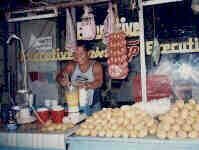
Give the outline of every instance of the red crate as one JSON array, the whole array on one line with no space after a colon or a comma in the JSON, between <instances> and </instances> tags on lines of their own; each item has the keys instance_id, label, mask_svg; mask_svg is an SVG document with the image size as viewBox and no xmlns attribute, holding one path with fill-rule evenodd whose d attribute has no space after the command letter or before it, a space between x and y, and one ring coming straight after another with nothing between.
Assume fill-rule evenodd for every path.
<instances>
[{"instance_id":1,"label":"red crate","mask_svg":"<svg viewBox=\"0 0 199 150\"><path fill-rule=\"evenodd\" d=\"M147 100L150 101L150 100L162 98L171 96L172 92L172 90L169 78L165 75L150 75L148 76L147 77ZM141 96L141 79L140 75L137 75L133 80L133 95L135 102L137 102L141 101L142 97Z\"/></svg>"}]
</instances>

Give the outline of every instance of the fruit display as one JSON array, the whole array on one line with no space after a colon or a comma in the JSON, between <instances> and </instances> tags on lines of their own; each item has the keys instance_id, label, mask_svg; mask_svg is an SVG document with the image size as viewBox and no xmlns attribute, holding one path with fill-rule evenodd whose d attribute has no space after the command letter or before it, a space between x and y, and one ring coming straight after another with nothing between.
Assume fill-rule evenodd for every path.
<instances>
[{"instance_id":1,"label":"fruit display","mask_svg":"<svg viewBox=\"0 0 199 150\"><path fill-rule=\"evenodd\" d=\"M153 135L155 137L162 139L173 139L180 138L178 139L191 138L199 138L199 104L196 103L195 100L190 100L186 103L182 100L177 100L166 113L162 114L157 117L153 117L139 108L131 106L123 106L120 108L111 109L113 108L105 108L101 111L95 113L90 117L86 121L80 125L80 128L76 131L76 135L81 136L106 137L111 137L118 138L116 137L133 138L142 138L149 135Z\"/></svg>"},{"instance_id":2,"label":"fruit display","mask_svg":"<svg viewBox=\"0 0 199 150\"><path fill-rule=\"evenodd\" d=\"M111 109L113 108L106 108L99 112L95 113L90 117L83 123L81 124L80 128L76 131L76 135L82 136L105 137L122 137L126 138L131 137L137 137L141 138L146 136L149 135L155 135L158 123L151 116L137 108L133 108L132 106L124 106L120 108Z\"/></svg>"},{"instance_id":3,"label":"fruit display","mask_svg":"<svg viewBox=\"0 0 199 150\"><path fill-rule=\"evenodd\" d=\"M68 130L74 127L75 126L71 123L56 124L55 124L50 121L46 123L45 126L44 125L41 129L42 132L63 132Z\"/></svg>"},{"instance_id":4,"label":"fruit display","mask_svg":"<svg viewBox=\"0 0 199 150\"><path fill-rule=\"evenodd\" d=\"M199 138L199 104L197 104L194 100L190 100L186 103L185 104L183 100L177 100L175 104L173 104L171 108L168 112L164 114L159 116L158 118L160 122L159 123L157 131L157 137L161 139L166 139L166 138L170 139L179 138Z\"/></svg>"},{"instance_id":5,"label":"fruit display","mask_svg":"<svg viewBox=\"0 0 199 150\"><path fill-rule=\"evenodd\" d=\"M107 62L109 66L108 69L109 74L111 78L116 79L124 79L128 74L128 61L127 46L125 37L126 37L125 33L121 32L117 32L119 33L113 33L109 35L108 52L107 51L108 58Z\"/></svg>"}]
</instances>

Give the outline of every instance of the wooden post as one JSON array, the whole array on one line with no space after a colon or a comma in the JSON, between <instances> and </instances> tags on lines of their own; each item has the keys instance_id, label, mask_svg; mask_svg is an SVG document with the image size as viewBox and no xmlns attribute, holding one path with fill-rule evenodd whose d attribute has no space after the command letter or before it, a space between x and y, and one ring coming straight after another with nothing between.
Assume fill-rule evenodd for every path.
<instances>
[{"instance_id":1,"label":"wooden post","mask_svg":"<svg viewBox=\"0 0 199 150\"><path fill-rule=\"evenodd\" d=\"M145 53L145 46L144 31L144 23L143 8L142 0L138 0L139 12L139 17L140 33L140 55L141 71L141 79L142 95L142 100L145 104L147 101L147 90L146 86L147 88L146 83L146 68Z\"/></svg>"}]
</instances>

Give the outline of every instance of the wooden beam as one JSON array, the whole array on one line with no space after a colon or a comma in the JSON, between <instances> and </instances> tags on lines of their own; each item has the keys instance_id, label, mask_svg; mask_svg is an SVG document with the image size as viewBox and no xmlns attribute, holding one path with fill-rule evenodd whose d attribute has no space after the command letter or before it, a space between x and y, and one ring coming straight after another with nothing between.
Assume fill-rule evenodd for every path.
<instances>
[{"instance_id":1,"label":"wooden beam","mask_svg":"<svg viewBox=\"0 0 199 150\"><path fill-rule=\"evenodd\" d=\"M21 8L16 10L12 10L13 11L28 10L43 9L50 7L59 8L75 7L79 6L88 5L101 3L105 3L110 1L112 0L78 0L72 1L72 0L68 2L51 3L48 4L50 5L42 6L35 7L29 8L31 7ZM7 12L10 12L11 10L7 10ZM114 0L114 2L116 1L118 0Z\"/></svg>"},{"instance_id":2,"label":"wooden beam","mask_svg":"<svg viewBox=\"0 0 199 150\"><path fill-rule=\"evenodd\" d=\"M100 3L108 2L111 0L74 0L76 1L66 2L55 4L50 4L49 6L57 7L60 8L73 7L85 5L93 4Z\"/></svg>"},{"instance_id":3,"label":"wooden beam","mask_svg":"<svg viewBox=\"0 0 199 150\"><path fill-rule=\"evenodd\" d=\"M182 2L184 0L146 0L148 1L143 1L143 6L147 6L158 5L168 3L178 2Z\"/></svg>"}]
</instances>

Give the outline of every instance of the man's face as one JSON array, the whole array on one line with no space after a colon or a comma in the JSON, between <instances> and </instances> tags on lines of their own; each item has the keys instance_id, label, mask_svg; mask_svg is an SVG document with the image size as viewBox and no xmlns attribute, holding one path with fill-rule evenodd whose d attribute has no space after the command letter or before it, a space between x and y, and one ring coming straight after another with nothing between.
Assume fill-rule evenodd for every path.
<instances>
[{"instance_id":1,"label":"man's face","mask_svg":"<svg viewBox=\"0 0 199 150\"><path fill-rule=\"evenodd\" d=\"M88 54L86 50L85 51L84 47L77 47L77 50L75 52L75 61L79 64L85 64L83 63L87 62L88 58Z\"/></svg>"}]
</instances>

